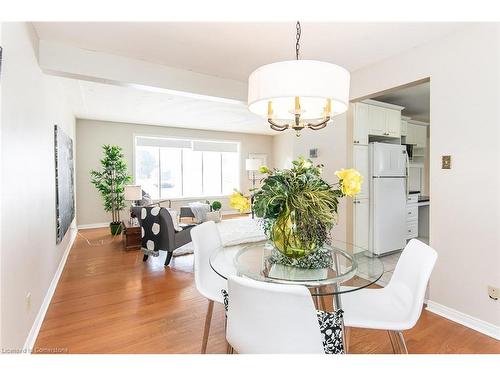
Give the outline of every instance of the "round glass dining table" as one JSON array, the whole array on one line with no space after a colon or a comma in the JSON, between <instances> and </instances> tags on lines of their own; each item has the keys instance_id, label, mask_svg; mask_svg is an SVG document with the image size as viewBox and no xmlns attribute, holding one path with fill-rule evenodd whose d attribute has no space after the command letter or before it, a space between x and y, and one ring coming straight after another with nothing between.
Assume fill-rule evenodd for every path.
<instances>
[{"instance_id":1,"label":"round glass dining table","mask_svg":"<svg viewBox=\"0 0 500 375\"><path fill-rule=\"evenodd\" d=\"M350 293L374 284L380 279L384 272L383 264L377 257L373 257L369 251L348 243L335 240L329 245L324 248L330 252L332 260L330 267L315 269L305 269L271 262L274 249L272 243L267 241L221 248L213 253L210 258L210 266L219 276L225 279L233 275L244 276L258 281L294 285L302 285L308 288L315 300L316 308L327 311L333 309L338 310L342 309L341 294ZM345 348L346 341L345 330L342 322L342 340ZM328 301L332 296L334 301Z\"/></svg>"},{"instance_id":2,"label":"round glass dining table","mask_svg":"<svg viewBox=\"0 0 500 375\"><path fill-rule=\"evenodd\" d=\"M305 269L270 262L273 249L272 242L267 241L221 248L213 253L210 258L210 264L213 270L220 276L226 279L232 275L244 276L258 281L284 284L303 285L310 289L312 296L334 296L336 304L340 309L340 294L352 292L369 286L377 282L384 272L383 263L366 250L345 242L335 240L329 245L325 245L326 249L330 251L333 261L330 267L315 269Z\"/></svg>"}]
</instances>

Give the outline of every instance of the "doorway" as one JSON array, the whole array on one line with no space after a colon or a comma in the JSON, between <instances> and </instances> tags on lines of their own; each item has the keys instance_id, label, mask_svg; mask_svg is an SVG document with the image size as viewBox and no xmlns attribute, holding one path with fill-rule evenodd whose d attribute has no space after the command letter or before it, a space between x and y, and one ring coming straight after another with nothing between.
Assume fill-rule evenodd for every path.
<instances>
[{"instance_id":1,"label":"doorway","mask_svg":"<svg viewBox=\"0 0 500 375\"><path fill-rule=\"evenodd\" d=\"M381 258L386 271L379 283L383 286L387 284L397 263L402 249L410 239L415 238L429 244L430 176L429 159L431 142L430 135L430 79L425 79L352 101L350 106L348 120L348 159L351 165L364 176L364 188L352 201L352 205L348 209L348 218L352 224L348 236L356 248L364 249ZM372 169L380 156L374 152L376 144L390 144L387 149L396 148L406 155L404 191L382 191L380 185L376 185ZM396 203L380 214L377 201L381 196ZM395 223L390 230L380 222L381 218ZM378 243L378 238L391 238L391 246ZM394 194L398 196L383 196ZM400 198L404 193L404 200Z\"/></svg>"}]
</instances>

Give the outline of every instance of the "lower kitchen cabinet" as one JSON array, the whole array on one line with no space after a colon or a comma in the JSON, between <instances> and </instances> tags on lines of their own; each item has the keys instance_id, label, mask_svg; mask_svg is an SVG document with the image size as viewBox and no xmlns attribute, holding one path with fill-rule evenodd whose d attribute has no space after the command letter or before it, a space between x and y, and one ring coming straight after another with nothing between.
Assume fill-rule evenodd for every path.
<instances>
[{"instance_id":1,"label":"lower kitchen cabinet","mask_svg":"<svg viewBox=\"0 0 500 375\"><path fill-rule=\"evenodd\" d=\"M359 199L355 198L353 201L353 239L354 245L361 249L355 249L355 252L359 252L363 249L364 250L368 250L369 242L369 199Z\"/></svg>"}]
</instances>

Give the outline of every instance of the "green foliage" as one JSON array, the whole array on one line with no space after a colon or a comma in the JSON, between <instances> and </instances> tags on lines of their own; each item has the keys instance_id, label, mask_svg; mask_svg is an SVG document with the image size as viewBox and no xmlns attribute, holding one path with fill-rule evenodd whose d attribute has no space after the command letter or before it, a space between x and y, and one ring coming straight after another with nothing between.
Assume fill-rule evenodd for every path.
<instances>
[{"instance_id":1,"label":"green foliage","mask_svg":"<svg viewBox=\"0 0 500 375\"><path fill-rule=\"evenodd\" d=\"M268 176L264 179L262 187L254 195L254 209L256 216L262 218L265 232L271 239L279 233L280 241L284 242L285 247L298 243L305 249L316 249L329 240L330 232L337 219L338 198L343 196L342 192L338 186L331 185L321 178L322 165L313 166L311 161L300 157L292 163L292 169L267 171Z\"/></svg>"},{"instance_id":2,"label":"green foliage","mask_svg":"<svg viewBox=\"0 0 500 375\"><path fill-rule=\"evenodd\" d=\"M222 205L220 201L215 201L211 203L211 209L214 211L219 211L222 207Z\"/></svg>"},{"instance_id":3,"label":"green foliage","mask_svg":"<svg viewBox=\"0 0 500 375\"><path fill-rule=\"evenodd\" d=\"M107 145L103 145L104 157L100 162L102 171L97 171L93 170L90 172L91 178L91 182L101 194L104 201L104 208L106 212L112 212L112 222L120 222L120 211L125 208L124 191L124 186L131 181L131 177L127 173L127 167L123 157L122 148L118 146Z\"/></svg>"}]
</instances>

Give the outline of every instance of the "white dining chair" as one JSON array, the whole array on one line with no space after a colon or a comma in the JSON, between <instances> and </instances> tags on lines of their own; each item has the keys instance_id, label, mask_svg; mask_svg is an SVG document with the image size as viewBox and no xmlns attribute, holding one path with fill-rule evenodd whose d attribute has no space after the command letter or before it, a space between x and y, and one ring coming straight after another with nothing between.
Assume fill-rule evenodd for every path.
<instances>
[{"instance_id":1,"label":"white dining chair","mask_svg":"<svg viewBox=\"0 0 500 375\"><path fill-rule=\"evenodd\" d=\"M364 289L342 294L342 307L344 311L344 325L348 327L387 330L394 353L408 353L407 348L402 331L413 328L421 315L426 288L432 271L437 259L437 254L435 250L418 240L412 239L402 252L390 281L386 287L379 289Z\"/></svg>"},{"instance_id":2,"label":"white dining chair","mask_svg":"<svg viewBox=\"0 0 500 375\"><path fill-rule=\"evenodd\" d=\"M223 305L223 296L221 292L222 289L227 289L227 282L220 276L215 273L209 263L210 256L213 252L222 248L222 244L219 232L214 222L210 221L196 226L190 231L194 249L194 264L195 284L197 289L204 297L208 299L208 305L204 328L202 343L201 353L206 353L206 350L213 311L214 301Z\"/></svg>"},{"instance_id":3,"label":"white dining chair","mask_svg":"<svg viewBox=\"0 0 500 375\"><path fill-rule=\"evenodd\" d=\"M307 353L314 353L319 354L332 353L339 354L343 352L341 320L342 316L341 312L332 313L316 311L311 294L305 286L297 285L285 285L261 282L246 278L231 276L228 280L228 302L226 338L231 347L241 354Z\"/></svg>"}]
</instances>

